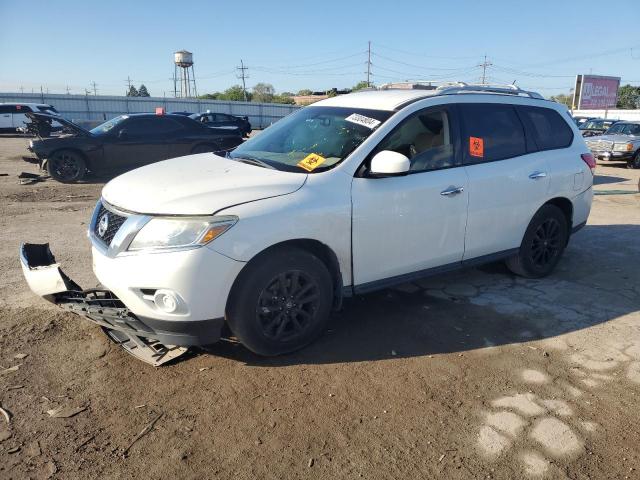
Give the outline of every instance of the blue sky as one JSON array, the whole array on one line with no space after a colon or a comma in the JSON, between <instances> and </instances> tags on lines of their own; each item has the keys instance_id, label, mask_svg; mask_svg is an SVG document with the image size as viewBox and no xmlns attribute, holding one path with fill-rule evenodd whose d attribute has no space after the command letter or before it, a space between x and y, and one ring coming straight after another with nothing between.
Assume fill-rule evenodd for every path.
<instances>
[{"instance_id":1,"label":"blue sky","mask_svg":"<svg viewBox=\"0 0 640 480\"><path fill-rule=\"evenodd\" d=\"M479 81L484 54L493 65L487 68L488 80L501 83L517 80L518 85L538 90L545 95L570 91L576 72L623 76L623 83L640 84L640 40L624 18L637 16L638 0L617 0L614 8L602 0L563 1L429 1L361 2L325 0L321 2L288 1L270 2L247 0L236 2L110 0L105 2L78 1L0 0L0 91L39 90L41 84L51 92L83 93L95 80L99 94L123 94L128 75L136 85L145 83L152 95L172 94L172 52L181 48L193 52L199 93L217 91L238 83L235 68L242 58L249 69L248 88L261 81L273 84L277 91L320 90L349 87L365 78L367 41L372 41L372 80L376 83L409 79Z\"/></svg>"}]
</instances>

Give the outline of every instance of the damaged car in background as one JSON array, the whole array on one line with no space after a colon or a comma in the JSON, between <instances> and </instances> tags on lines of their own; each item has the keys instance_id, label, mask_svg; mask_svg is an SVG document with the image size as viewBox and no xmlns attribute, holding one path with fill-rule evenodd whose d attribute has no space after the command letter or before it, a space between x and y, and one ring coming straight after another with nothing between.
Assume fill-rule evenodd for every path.
<instances>
[{"instance_id":1,"label":"damaged car in background","mask_svg":"<svg viewBox=\"0 0 640 480\"><path fill-rule=\"evenodd\" d=\"M604 134L586 138L587 145L598 160L611 161L625 161L628 168L640 169L640 123L627 121L618 121L607 130Z\"/></svg>"},{"instance_id":2,"label":"damaged car in background","mask_svg":"<svg viewBox=\"0 0 640 480\"><path fill-rule=\"evenodd\" d=\"M53 179L65 183L72 183L80 181L88 174L99 175L117 172L123 172L166 159L197 153L212 152L224 154L243 142L240 132L226 129L209 128L200 123L185 116L166 114L132 114L118 116L90 130L85 129L70 121L60 117L54 117L63 127L62 133L56 137L31 140L28 149L36 155L41 165ZM49 115L40 113L26 113L33 123L48 123L53 118Z\"/></svg>"},{"instance_id":3,"label":"damaged car in background","mask_svg":"<svg viewBox=\"0 0 640 480\"><path fill-rule=\"evenodd\" d=\"M188 346L204 346L217 342L225 325L243 346L259 355L277 355L299 350L322 335L332 310L339 309L345 297L381 289L434 274L494 261L505 261L511 272L532 279L549 275L557 265L572 234L585 225L591 207L594 162L576 126L570 121L565 107L513 86L501 87L459 84L432 90L367 91L330 98L296 111L240 145L226 157L209 153L177 158L134 170L107 183L94 210L87 233L92 244L93 270L103 288L84 290L63 273L46 244L23 244L20 253L24 275L33 292L102 326L111 337L136 357L157 365L181 355Z\"/></svg>"}]
</instances>

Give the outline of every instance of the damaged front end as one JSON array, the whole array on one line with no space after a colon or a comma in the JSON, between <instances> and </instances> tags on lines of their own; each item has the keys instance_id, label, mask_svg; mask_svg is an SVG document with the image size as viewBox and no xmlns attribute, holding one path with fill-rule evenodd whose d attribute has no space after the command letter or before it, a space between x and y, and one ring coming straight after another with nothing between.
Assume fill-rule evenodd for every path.
<instances>
[{"instance_id":1,"label":"damaged front end","mask_svg":"<svg viewBox=\"0 0 640 480\"><path fill-rule=\"evenodd\" d=\"M31 290L38 295L64 309L82 316L101 326L107 335L129 353L141 360L155 366L160 366L186 353L189 348L163 344L161 340L162 335L152 329L132 313L111 291L99 288L84 290L64 273L55 259L48 244L25 244L21 245L20 256L24 276Z\"/></svg>"}]
</instances>

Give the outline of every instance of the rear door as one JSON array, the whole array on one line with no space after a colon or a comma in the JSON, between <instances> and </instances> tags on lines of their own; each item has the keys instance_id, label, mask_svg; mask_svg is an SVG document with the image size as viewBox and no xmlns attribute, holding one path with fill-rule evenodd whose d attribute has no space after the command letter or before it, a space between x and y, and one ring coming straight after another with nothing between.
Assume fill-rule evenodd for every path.
<instances>
[{"instance_id":1,"label":"rear door","mask_svg":"<svg viewBox=\"0 0 640 480\"><path fill-rule=\"evenodd\" d=\"M14 112L14 107L9 105L0 105L0 129L7 129L13 127L12 116L13 110Z\"/></svg>"},{"instance_id":2,"label":"rear door","mask_svg":"<svg viewBox=\"0 0 640 480\"><path fill-rule=\"evenodd\" d=\"M464 156L469 183L469 206L464 256L465 260L506 251L519 247L526 229L535 211L546 201L549 188L549 169L545 152L538 152L533 137L526 135L524 124L513 105L496 103L468 103L459 106L462 115Z\"/></svg>"},{"instance_id":3,"label":"rear door","mask_svg":"<svg viewBox=\"0 0 640 480\"><path fill-rule=\"evenodd\" d=\"M355 177L352 186L352 240L354 282L358 291L374 289L399 280L410 278L415 272L445 265L457 264L462 260L468 204L467 179L464 167L461 163L458 125L455 119L455 110L447 107L435 107L421 110L407 117L383 140L371 155L383 150L396 151L409 157L412 166L407 175L382 178L368 177L365 172Z\"/></svg>"},{"instance_id":4,"label":"rear door","mask_svg":"<svg viewBox=\"0 0 640 480\"><path fill-rule=\"evenodd\" d=\"M15 128L24 127L29 121L25 114L32 111L31 107L23 105L16 105L15 110L12 116L13 127Z\"/></svg>"}]
</instances>

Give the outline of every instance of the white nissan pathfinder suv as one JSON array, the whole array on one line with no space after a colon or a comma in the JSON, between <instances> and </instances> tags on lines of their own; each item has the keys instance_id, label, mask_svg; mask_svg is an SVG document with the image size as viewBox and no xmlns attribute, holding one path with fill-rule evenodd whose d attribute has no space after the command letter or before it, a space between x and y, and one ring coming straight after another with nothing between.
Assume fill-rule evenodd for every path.
<instances>
[{"instance_id":1,"label":"white nissan pathfinder suv","mask_svg":"<svg viewBox=\"0 0 640 480\"><path fill-rule=\"evenodd\" d=\"M463 267L504 259L514 274L535 278L551 274L573 233L586 224L592 201L594 159L564 106L512 86L495 87L458 84L431 90L366 91L327 99L299 110L237 147L226 159L208 152L170 160L134 170L114 179L105 186L90 223L89 236L93 246L93 269L103 287L84 291L60 271L47 245L24 244L21 251L24 273L33 291L100 324L136 353L145 347L204 345L217 341L224 323L249 350L266 356L299 350L322 334L332 309L339 307L343 298Z\"/></svg>"}]
</instances>

